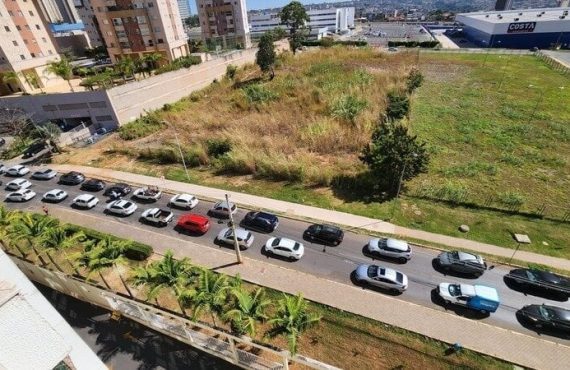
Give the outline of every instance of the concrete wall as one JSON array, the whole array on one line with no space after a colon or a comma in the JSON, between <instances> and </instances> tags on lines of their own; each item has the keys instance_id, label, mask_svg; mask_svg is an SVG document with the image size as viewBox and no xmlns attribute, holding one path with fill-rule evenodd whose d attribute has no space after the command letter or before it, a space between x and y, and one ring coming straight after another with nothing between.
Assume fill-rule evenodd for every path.
<instances>
[{"instance_id":1,"label":"concrete wall","mask_svg":"<svg viewBox=\"0 0 570 370\"><path fill-rule=\"evenodd\" d=\"M219 79L225 74L227 65L231 64L238 66L254 62L257 49L248 49L234 52L225 56L194 66L189 69L184 69L163 74L139 81L112 88L108 92L117 113L118 119L121 124L134 120L147 111L154 110L161 108L167 103L173 103L190 94L209 85L215 79Z\"/></svg>"}]
</instances>

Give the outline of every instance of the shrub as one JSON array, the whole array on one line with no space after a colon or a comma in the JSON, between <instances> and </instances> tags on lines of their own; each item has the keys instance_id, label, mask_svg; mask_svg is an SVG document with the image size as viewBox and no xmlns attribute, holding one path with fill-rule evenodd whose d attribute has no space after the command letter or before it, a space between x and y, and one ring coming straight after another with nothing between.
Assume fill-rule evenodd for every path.
<instances>
[{"instance_id":1,"label":"shrub","mask_svg":"<svg viewBox=\"0 0 570 370\"><path fill-rule=\"evenodd\" d=\"M388 94L388 105L386 110L386 114L389 119L394 120L398 120L403 118L408 115L409 109L409 98L405 94L401 94L393 91Z\"/></svg>"},{"instance_id":2,"label":"shrub","mask_svg":"<svg viewBox=\"0 0 570 370\"><path fill-rule=\"evenodd\" d=\"M140 138L145 137L162 129L165 125L159 117L157 113L152 112L144 116L140 116L137 120L130 122L123 126L119 127L119 137L124 140L132 140Z\"/></svg>"},{"instance_id":3,"label":"shrub","mask_svg":"<svg viewBox=\"0 0 570 370\"><path fill-rule=\"evenodd\" d=\"M421 42L415 41L389 41L388 44L389 47L396 47L400 46L407 47L418 47L418 46L422 48L434 48L439 45L439 41L425 41Z\"/></svg>"},{"instance_id":4,"label":"shrub","mask_svg":"<svg viewBox=\"0 0 570 370\"><path fill-rule=\"evenodd\" d=\"M233 80L237 72L238 68L237 66L233 65L228 65L226 69L226 74L225 74L228 79Z\"/></svg>"},{"instance_id":5,"label":"shrub","mask_svg":"<svg viewBox=\"0 0 570 370\"><path fill-rule=\"evenodd\" d=\"M499 196L499 201L503 204L507 206L512 209L517 209L521 207L525 200L524 196L516 192L507 191L509 192L500 193Z\"/></svg>"},{"instance_id":6,"label":"shrub","mask_svg":"<svg viewBox=\"0 0 570 370\"><path fill-rule=\"evenodd\" d=\"M333 38L331 37L322 37L320 41L320 46L324 48L328 48L333 46L335 43Z\"/></svg>"},{"instance_id":7,"label":"shrub","mask_svg":"<svg viewBox=\"0 0 570 370\"><path fill-rule=\"evenodd\" d=\"M363 110L367 108L368 104L366 100L357 98L357 97L350 95L344 95L333 103L330 109L332 116L349 122L354 123L356 118Z\"/></svg>"},{"instance_id":8,"label":"shrub","mask_svg":"<svg viewBox=\"0 0 570 370\"><path fill-rule=\"evenodd\" d=\"M180 160L178 152L173 148L166 147L164 148L147 148L141 149L138 153L137 158L141 160L152 162L158 164L171 164L179 162Z\"/></svg>"},{"instance_id":9,"label":"shrub","mask_svg":"<svg viewBox=\"0 0 570 370\"><path fill-rule=\"evenodd\" d=\"M424 77L423 76L421 72L417 69L412 69L407 77L406 82L407 89L408 93L411 93L422 85Z\"/></svg>"},{"instance_id":10,"label":"shrub","mask_svg":"<svg viewBox=\"0 0 570 370\"><path fill-rule=\"evenodd\" d=\"M206 141L207 152L210 157L217 158L222 156L231 151L232 147L230 141L227 139L211 139Z\"/></svg>"},{"instance_id":11,"label":"shrub","mask_svg":"<svg viewBox=\"0 0 570 370\"><path fill-rule=\"evenodd\" d=\"M276 93L259 84L253 84L243 87L242 89L249 103L262 103L274 100L279 96Z\"/></svg>"},{"instance_id":12,"label":"shrub","mask_svg":"<svg viewBox=\"0 0 570 370\"><path fill-rule=\"evenodd\" d=\"M172 71L178 70L182 68L188 68L194 65L201 64L202 60L200 56L194 56L190 55L190 56L181 57L175 60L170 63L159 68L154 71L155 75L156 75Z\"/></svg>"}]
</instances>

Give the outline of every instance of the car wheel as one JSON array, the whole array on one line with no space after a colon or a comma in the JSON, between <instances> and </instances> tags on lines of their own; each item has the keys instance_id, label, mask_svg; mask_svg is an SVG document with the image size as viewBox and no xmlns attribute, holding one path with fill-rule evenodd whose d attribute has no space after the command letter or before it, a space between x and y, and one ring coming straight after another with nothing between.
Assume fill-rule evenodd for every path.
<instances>
[{"instance_id":1,"label":"car wheel","mask_svg":"<svg viewBox=\"0 0 570 370\"><path fill-rule=\"evenodd\" d=\"M397 289L394 288L389 290L394 294L402 293Z\"/></svg>"},{"instance_id":2,"label":"car wheel","mask_svg":"<svg viewBox=\"0 0 570 370\"><path fill-rule=\"evenodd\" d=\"M488 311L486 310L480 310L480 313L484 315L488 314Z\"/></svg>"},{"instance_id":3,"label":"car wheel","mask_svg":"<svg viewBox=\"0 0 570 370\"><path fill-rule=\"evenodd\" d=\"M337 246L341 243L338 241L334 241L333 244L333 246Z\"/></svg>"},{"instance_id":4,"label":"car wheel","mask_svg":"<svg viewBox=\"0 0 570 370\"><path fill-rule=\"evenodd\" d=\"M289 259L290 261L294 261L297 259L293 256L290 256Z\"/></svg>"},{"instance_id":5,"label":"car wheel","mask_svg":"<svg viewBox=\"0 0 570 370\"><path fill-rule=\"evenodd\" d=\"M452 302L448 300L444 300L445 305L450 305L451 303Z\"/></svg>"},{"instance_id":6,"label":"car wheel","mask_svg":"<svg viewBox=\"0 0 570 370\"><path fill-rule=\"evenodd\" d=\"M407 262L407 259L404 257L400 257L398 260L399 262L403 264Z\"/></svg>"}]
</instances>

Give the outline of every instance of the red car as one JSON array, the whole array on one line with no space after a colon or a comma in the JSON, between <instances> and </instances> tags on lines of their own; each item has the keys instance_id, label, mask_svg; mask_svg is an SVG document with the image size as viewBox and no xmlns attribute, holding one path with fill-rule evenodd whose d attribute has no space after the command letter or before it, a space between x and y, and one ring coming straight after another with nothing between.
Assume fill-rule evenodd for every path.
<instances>
[{"instance_id":1,"label":"red car","mask_svg":"<svg viewBox=\"0 0 570 370\"><path fill-rule=\"evenodd\" d=\"M203 234L207 232L210 227L210 223L208 217L196 214L183 214L179 219L177 223L176 228L182 231L186 231L186 232Z\"/></svg>"}]
</instances>

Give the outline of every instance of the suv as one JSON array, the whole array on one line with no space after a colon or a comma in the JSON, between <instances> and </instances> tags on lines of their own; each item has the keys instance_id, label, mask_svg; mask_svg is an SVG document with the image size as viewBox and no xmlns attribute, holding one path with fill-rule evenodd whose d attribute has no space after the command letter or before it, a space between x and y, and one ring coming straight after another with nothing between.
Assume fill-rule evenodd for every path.
<instances>
[{"instance_id":1,"label":"suv","mask_svg":"<svg viewBox=\"0 0 570 370\"><path fill-rule=\"evenodd\" d=\"M221 201L217 203L210 209L209 213L213 216L220 218L229 218L231 212L232 215L236 213L237 211L237 206L233 203L231 202Z\"/></svg>"},{"instance_id":2,"label":"suv","mask_svg":"<svg viewBox=\"0 0 570 370\"><path fill-rule=\"evenodd\" d=\"M335 226L329 225L319 224L314 225L310 225L304 233L304 238L311 241L315 241L336 246L342 242L344 236L344 232L339 228Z\"/></svg>"},{"instance_id":3,"label":"suv","mask_svg":"<svg viewBox=\"0 0 570 370\"><path fill-rule=\"evenodd\" d=\"M179 231L188 232L193 233L204 234L208 231L210 227L210 223L208 218L204 216L196 214L183 214L179 219L175 228Z\"/></svg>"},{"instance_id":4,"label":"suv","mask_svg":"<svg viewBox=\"0 0 570 370\"><path fill-rule=\"evenodd\" d=\"M374 238L369 241L366 247L366 252L373 255L397 259L400 263L404 263L408 261L411 257L412 252L408 242L391 238Z\"/></svg>"},{"instance_id":5,"label":"suv","mask_svg":"<svg viewBox=\"0 0 570 370\"><path fill-rule=\"evenodd\" d=\"M81 190L92 191L99 191L104 189L105 187L105 182L101 180L97 179L89 179L81 184Z\"/></svg>"},{"instance_id":6,"label":"suv","mask_svg":"<svg viewBox=\"0 0 570 370\"><path fill-rule=\"evenodd\" d=\"M120 183L116 183L106 189L103 195L108 196L112 194L114 192L120 195L121 196L125 196L130 193L132 189L128 184Z\"/></svg>"},{"instance_id":7,"label":"suv","mask_svg":"<svg viewBox=\"0 0 570 370\"><path fill-rule=\"evenodd\" d=\"M487 268L487 265L481 256L459 251L442 252L437 258L440 267L446 271L455 271L455 272L480 276L484 273Z\"/></svg>"},{"instance_id":8,"label":"suv","mask_svg":"<svg viewBox=\"0 0 570 370\"><path fill-rule=\"evenodd\" d=\"M247 228L261 231L269 233L273 232L277 228L278 224L278 217L272 214L267 213L263 212L257 212L253 211L247 213L244 218L241 222L241 225Z\"/></svg>"},{"instance_id":9,"label":"suv","mask_svg":"<svg viewBox=\"0 0 570 370\"><path fill-rule=\"evenodd\" d=\"M80 173L75 171L71 171L71 172L65 174L60 177L59 182L59 183L69 185L76 185L81 184L84 180L85 182L85 177L84 175Z\"/></svg>"}]
</instances>

